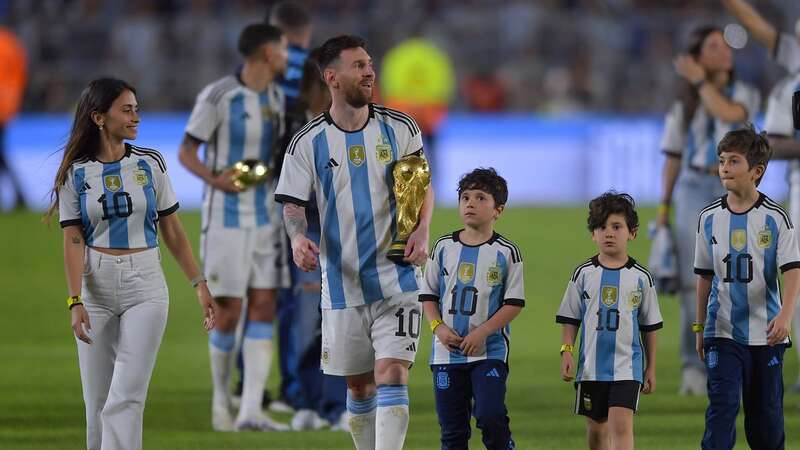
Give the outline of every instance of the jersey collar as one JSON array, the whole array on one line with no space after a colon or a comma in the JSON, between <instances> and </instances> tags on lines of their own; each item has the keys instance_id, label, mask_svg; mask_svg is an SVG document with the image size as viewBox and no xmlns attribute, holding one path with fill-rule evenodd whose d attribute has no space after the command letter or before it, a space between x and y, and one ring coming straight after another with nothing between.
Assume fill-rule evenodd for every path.
<instances>
[{"instance_id":1,"label":"jersey collar","mask_svg":"<svg viewBox=\"0 0 800 450\"><path fill-rule=\"evenodd\" d=\"M344 133L357 133L362 131L366 128L370 121L375 116L374 112L373 103L368 103L368 109L369 111L367 120L362 127L357 130L349 131L343 129L336 124L332 118L330 114L330 110L326 110L323 114L326 121L329 125L332 125Z\"/></svg>"},{"instance_id":2,"label":"jersey collar","mask_svg":"<svg viewBox=\"0 0 800 450\"><path fill-rule=\"evenodd\" d=\"M490 245L496 241L500 236L497 232L493 232L492 236L486 241L480 244L474 245L470 245L463 242L459 240L460 233L465 230L463 228L453 232L452 237L453 241L461 244L466 247L479 247L485 245Z\"/></svg>"},{"instance_id":3,"label":"jersey collar","mask_svg":"<svg viewBox=\"0 0 800 450\"><path fill-rule=\"evenodd\" d=\"M752 210L761 206L764 201L765 196L762 192L758 191L759 196L754 204L750 208L743 212L739 213L740 212L735 212L729 209L727 202L727 194L721 197L721 207L728 210L731 214L738 215L744 215L748 213Z\"/></svg>"},{"instance_id":4,"label":"jersey collar","mask_svg":"<svg viewBox=\"0 0 800 450\"><path fill-rule=\"evenodd\" d=\"M599 258L599 253L598 255L594 255L591 259L592 264L596 267L601 267L607 270L619 270L623 268L629 269L633 268L636 263L635 259L629 256L627 261L622 267L614 268L607 267L600 263Z\"/></svg>"},{"instance_id":5,"label":"jersey collar","mask_svg":"<svg viewBox=\"0 0 800 450\"><path fill-rule=\"evenodd\" d=\"M130 144L126 142L124 143L125 151L123 155L119 160L107 162L97 160L95 155L94 155L89 159L95 162L98 162L102 164L111 164L119 162L131 155L131 144Z\"/></svg>"}]
</instances>

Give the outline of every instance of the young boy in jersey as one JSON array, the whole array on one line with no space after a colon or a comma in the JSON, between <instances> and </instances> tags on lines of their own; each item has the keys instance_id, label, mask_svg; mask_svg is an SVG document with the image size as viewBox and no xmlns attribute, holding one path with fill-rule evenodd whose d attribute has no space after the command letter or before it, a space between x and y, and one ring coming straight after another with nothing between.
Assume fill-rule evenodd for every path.
<instances>
[{"instance_id":1,"label":"young boy in jersey","mask_svg":"<svg viewBox=\"0 0 800 450\"><path fill-rule=\"evenodd\" d=\"M758 134L751 127L727 133L718 145L719 175L727 194L704 209L699 215L694 264L697 276L697 320L692 329L696 332L697 352L707 366L709 403L706 413L706 426L701 445L703 449L732 449L735 444L735 426L741 397L744 404L746 438L751 449L784 449L783 389L782 366L800 282L800 254L794 228L786 212L775 202L756 189L764 173L772 152L764 134ZM779 291L779 268L783 275L783 296Z\"/></svg>"},{"instance_id":2,"label":"young boy in jersey","mask_svg":"<svg viewBox=\"0 0 800 450\"><path fill-rule=\"evenodd\" d=\"M563 325L561 353L561 376L564 381L575 381L576 392L575 413L586 416L588 446L590 450L633 450L633 415L638 406L639 392L650 394L656 389L656 331L663 326L656 292L649 272L628 255L627 243L635 238L639 223L634 201L629 195L611 191L593 199L589 205L588 228L599 252L576 269L568 284L555 321ZM577 374L573 377L573 346L580 327L581 337L578 359Z\"/></svg>"},{"instance_id":3,"label":"young boy in jersey","mask_svg":"<svg viewBox=\"0 0 800 450\"><path fill-rule=\"evenodd\" d=\"M494 224L504 210L508 195L506 181L492 169L479 168L462 177L458 187L460 215L465 228L442 237L436 242L426 265L420 298L434 336L433 349L430 361L435 389L436 408L441 430L441 449L466 449L471 433L469 416L474 415L487 449L504 450L514 448L505 401L507 373L509 324L520 312L524 304L523 266L520 251L514 244L494 231Z\"/></svg>"}]
</instances>

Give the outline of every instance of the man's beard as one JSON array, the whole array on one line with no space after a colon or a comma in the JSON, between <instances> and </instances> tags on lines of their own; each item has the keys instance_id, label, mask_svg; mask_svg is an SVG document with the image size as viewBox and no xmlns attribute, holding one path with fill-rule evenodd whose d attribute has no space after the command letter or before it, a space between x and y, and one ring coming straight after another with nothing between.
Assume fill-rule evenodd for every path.
<instances>
[{"instance_id":1,"label":"man's beard","mask_svg":"<svg viewBox=\"0 0 800 450\"><path fill-rule=\"evenodd\" d=\"M345 100L350 107L357 108L361 108L367 105L371 100L371 89L369 94L365 94L360 88L360 84L354 84L345 90Z\"/></svg>"}]
</instances>

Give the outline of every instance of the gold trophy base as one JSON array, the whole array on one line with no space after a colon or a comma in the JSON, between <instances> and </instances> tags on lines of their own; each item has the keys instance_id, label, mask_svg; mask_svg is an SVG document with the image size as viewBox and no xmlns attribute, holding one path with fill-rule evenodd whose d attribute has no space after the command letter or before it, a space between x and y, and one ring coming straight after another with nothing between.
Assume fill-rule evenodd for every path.
<instances>
[{"instance_id":1,"label":"gold trophy base","mask_svg":"<svg viewBox=\"0 0 800 450\"><path fill-rule=\"evenodd\" d=\"M387 253L387 258L393 262L399 265L406 266L411 264L404 260L407 241L401 240L396 240L392 242Z\"/></svg>"}]
</instances>

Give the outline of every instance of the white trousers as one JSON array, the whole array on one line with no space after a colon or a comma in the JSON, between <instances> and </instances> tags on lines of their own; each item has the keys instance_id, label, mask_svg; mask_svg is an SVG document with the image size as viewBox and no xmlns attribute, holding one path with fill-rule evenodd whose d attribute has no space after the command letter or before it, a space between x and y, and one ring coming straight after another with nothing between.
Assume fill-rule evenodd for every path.
<instances>
[{"instance_id":1,"label":"white trousers","mask_svg":"<svg viewBox=\"0 0 800 450\"><path fill-rule=\"evenodd\" d=\"M88 333L93 343L89 345L77 339L78 355L86 414L88 450L140 450L142 445L142 419L147 390L166 323L168 311L168 292L161 266L159 249L155 248L130 255L116 257L88 249L82 286L83 301L89 315L91 328Z\"/></svg>"}]
</instances>

